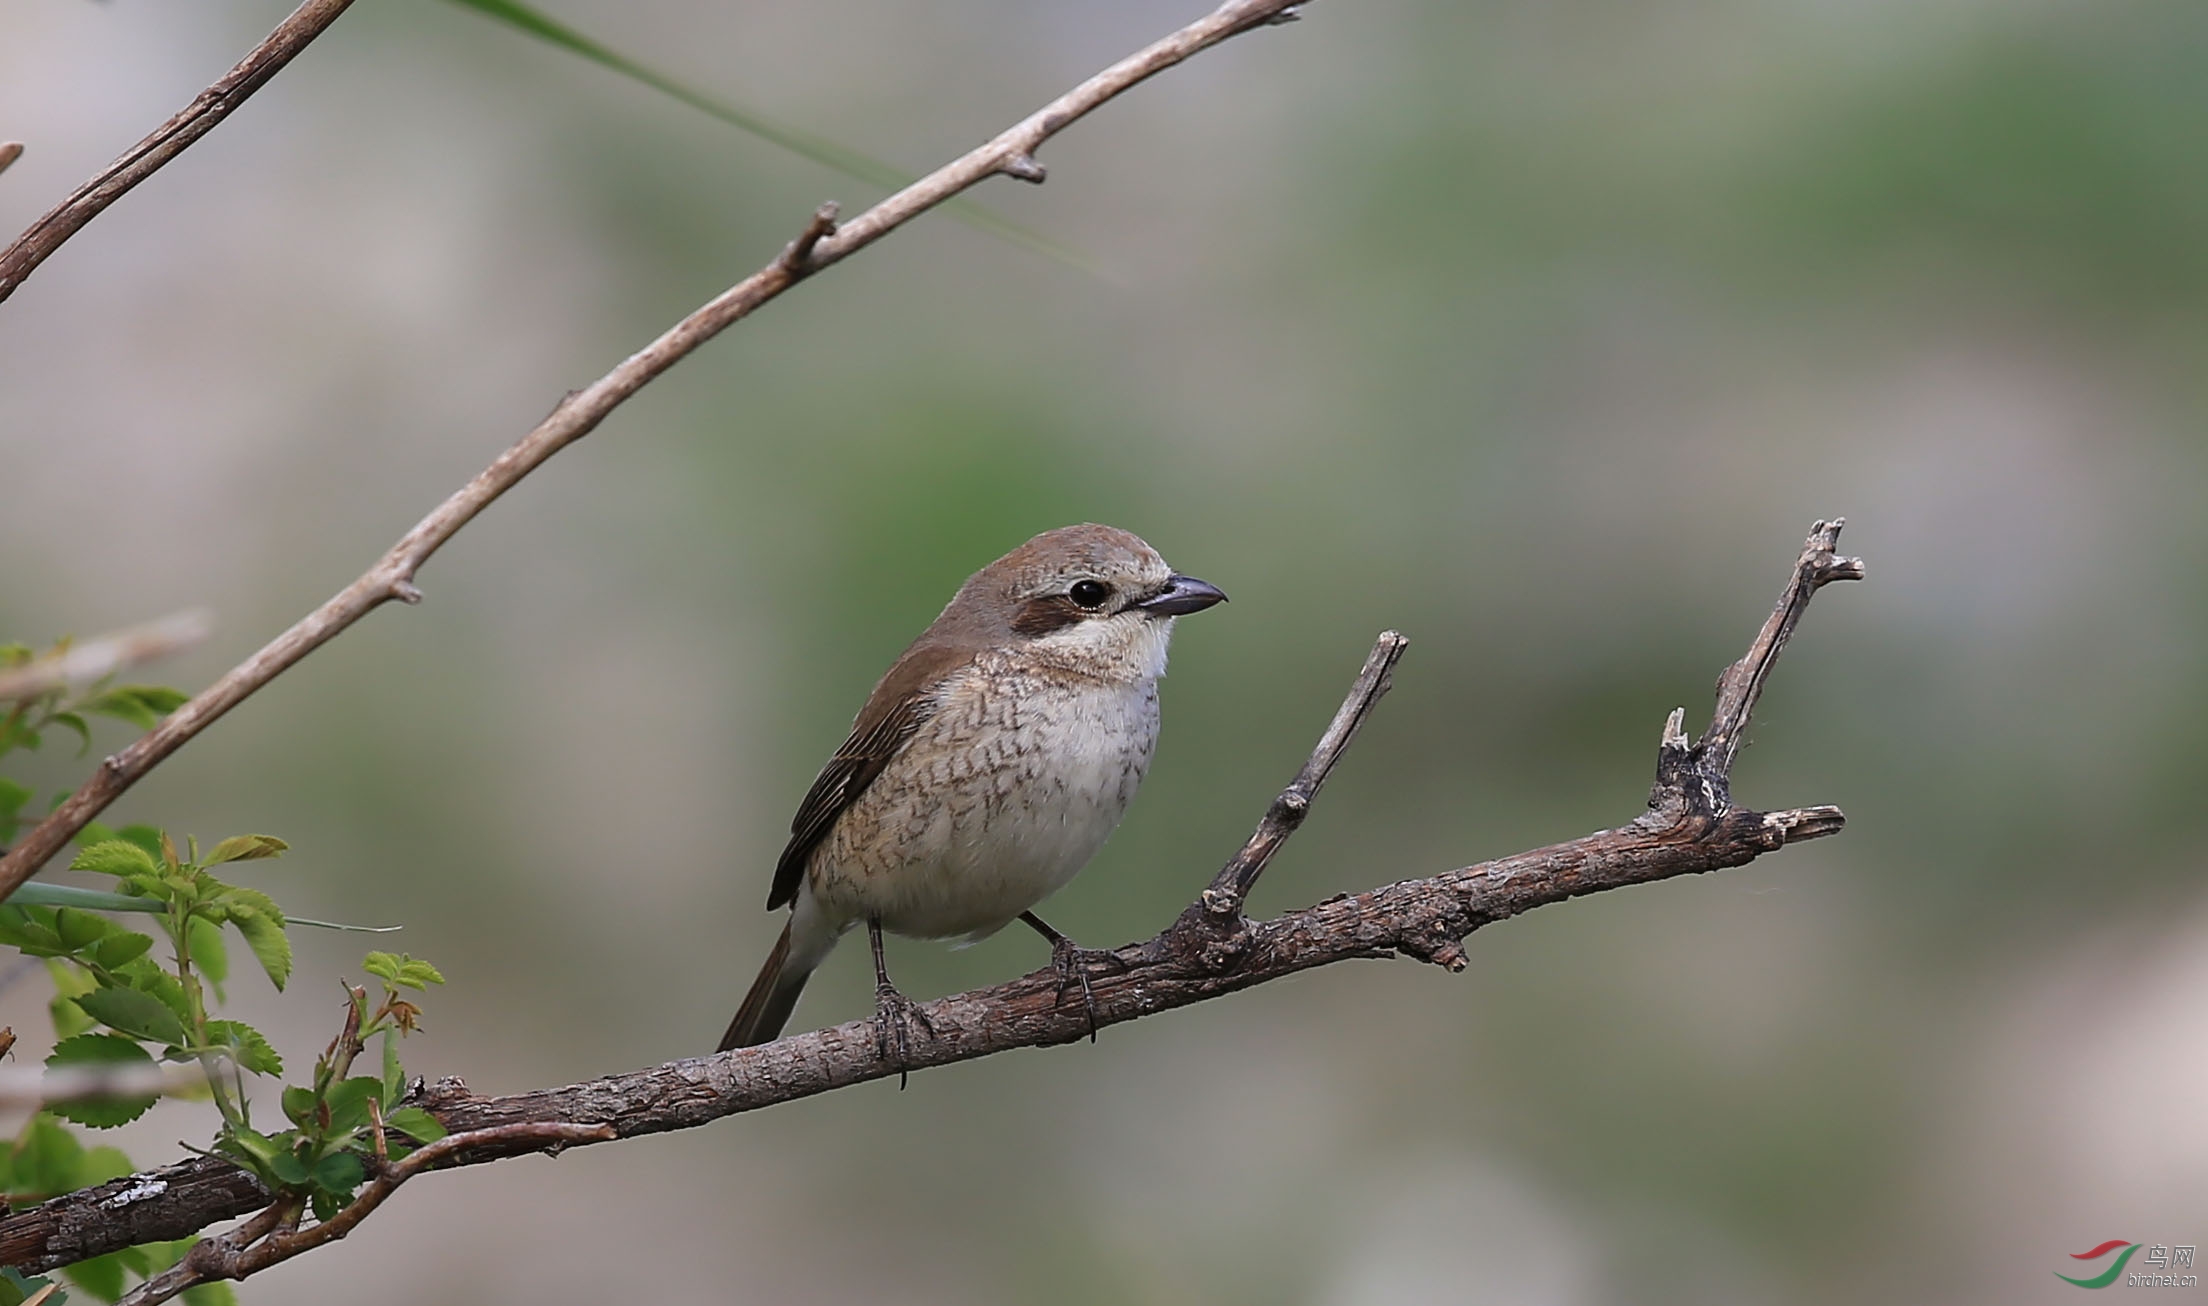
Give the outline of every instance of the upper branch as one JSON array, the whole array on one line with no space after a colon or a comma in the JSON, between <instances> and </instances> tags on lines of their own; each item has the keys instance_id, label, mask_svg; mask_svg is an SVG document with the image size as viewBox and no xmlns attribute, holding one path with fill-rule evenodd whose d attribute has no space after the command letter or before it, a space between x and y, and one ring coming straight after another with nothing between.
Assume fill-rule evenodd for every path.
<instances>
[{"instance_id":1,"label":"upper branch","mask_svg":"<svg viewBox=\"0 0 2208 1306\"><path fill-rule=\"evenodd\" d=\"M1020 1048L1077 1042L1097 1027L1133 1020L1346 959L1409 955L1457 971L1465 967L1462 939L1484 925L1579 895L1743 864L1782 846L1839 832L1845 819L1835 806L1758 812L1733 806L1724 791L1733 748L1686 744L1674 711L1660 749L1659 782L1647 812L1616 828L1550 846L1326 901L1261 922L1205 910L1205 898L1247 883L1290 829L1382 691L1405 642L1390 631L1380 637L1353 689L1294 784L1268 812L1257 834L1196 902L1156 937L1115 950L1121 964L1091 974L1093 1004L1064 999L1050 967L1010 982L925 1003L903 1058L883 1054L870 1021L855 1021L713 1056L686 1059L581 1084L499 1097L477 1097L455 1078L424 1087L418 1097L455 1134L535 1123L603 1127L618 1138L675 1130L886 1076ZM145 1241L178 1238L268 1205L271 1195L226 1161L200 1158L74 1193L0 1220L0 1263L39 1271ZM1827 581L1860 577L1861 562L1832 556L1836 523L1819 523L1776 611L1721 687L1718 723L1737 736L1759 686L1815 590ZM470 1165L532 1147L489 1143L453 1160Z\"/></svg>"},{"instance_id":2,"label":"upper branch","mask_svg":"<svg viewBox=\"0 0 2208 1306\"><path fill-rule=\"evenodd\" d=\"M205 135L276 74L346 10L353 0L306 0L242 60L184 108L37 221L0 254L0 301L5 301L42 261L117 199ZM14 157L10 153L0 164L2 169Z\"/></svg>"},{"instance_id":3,"label":"upper branch","mask_svg":"<svg viewBox=\"0 0 2208 1306\"><path fill-rule=\"evenodd\" d=\"M102 765L0 861L0 900L36 872L109 803L207 726L310 653L387 601L417 602L416 570L463 526L553 455L591 432L621 403L716 335L822 268L841 262L962 191L1002 172L1035 180L1034 151L1069 125L1135 85L1233 36L1281 18L1301 0L1229 0L1217 10L1104 70L980 147L905 187L838 229L832 208L817 211L798 239L762 268L690 314L596 381L564 398L546 418L411 529L369 570ZM321 6L343 7L344 0L310 0L302 14Z\"/></svg>"}]
</instances>

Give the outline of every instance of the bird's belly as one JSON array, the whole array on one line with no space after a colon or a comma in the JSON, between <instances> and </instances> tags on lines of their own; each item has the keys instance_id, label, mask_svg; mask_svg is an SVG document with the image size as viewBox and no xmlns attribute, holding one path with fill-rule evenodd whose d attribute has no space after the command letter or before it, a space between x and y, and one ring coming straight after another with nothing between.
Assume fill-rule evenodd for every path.
<instances>
[{"instance_id":1,"label":"bird's belly","mask_svg":"<svg viewBox=\"0 0 2208 1306\"><path fill-rule=\"evenodd\" d=\"M1058 695L1055 702L1024 695L1018 711L947 723L947 739L919 740L860 797L816 855L811 882L816 897L832 916L852 921L875 917L894 933L923 938L986 937L1063 886L1101 847L1124 814L1148 766L1156 738L1155 694L1114 690Z\"/></svg>"}]
</instances>

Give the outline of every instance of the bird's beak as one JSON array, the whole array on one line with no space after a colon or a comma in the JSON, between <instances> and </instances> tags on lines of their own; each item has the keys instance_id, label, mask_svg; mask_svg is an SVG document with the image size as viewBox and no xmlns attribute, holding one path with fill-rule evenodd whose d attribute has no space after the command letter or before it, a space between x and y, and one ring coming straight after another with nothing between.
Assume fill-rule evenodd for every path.
<instances>
[{"instance_id":1,"label":"bird's beak","mask_svg":"<svg viewBox=\"0 0 2208 1306\"><path fill-rule=\"evenodd\" d=\"M1168 617L1191 614L1228 600L1224 592L1207 582L1193 577L1177 574L1170 577L1165 587L1153 596L1130 606L1155 616Z\"/></svg>"}]
</instances>

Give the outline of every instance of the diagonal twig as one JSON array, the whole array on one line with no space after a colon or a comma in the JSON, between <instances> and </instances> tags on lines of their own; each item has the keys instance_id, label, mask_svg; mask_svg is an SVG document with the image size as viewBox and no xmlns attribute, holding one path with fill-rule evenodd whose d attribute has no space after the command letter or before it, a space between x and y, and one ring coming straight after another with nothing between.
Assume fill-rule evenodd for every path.
<instances>
[{"instance_id":1,"label":"diagonal twig","mask_svg":"<svg viewBox=\"0 0 2208 1306\"><path fill-rule=\"evenodd\" d=\"M565 1146L614 1138L611 1126L532 1121L443 1136L383 1168L344 1208L325 1220L301 1230L284 1228L297 1215L296 1198L283 1198L265 1209L261 1217L231 1233L199 1243L173 1266L145 1281L121 1300L120 1306L155 1306L198 1284L221 1280L239 1280L347 1235L410 1178L471 1149L497 1146L505 1156L520 1151L557 1150Z\"/></svg>"},{"instance_id":2,"label":"diagonal twig","mask_svg":"<svg viewBox=\"0 0 2208 1306\"><path fill-rule=\"evenodd\" d=\"M176 114L28 228L0 254L0 301L5 301L36 267L108 206L205 135L272 78L343 13L353 0L306 0L241 61Z\"/></svg>"},{"instance_id":3,"label":"diagonal twig","mask_svg":"<svg viewBox=\"0 0 2208 1306\"><path fill-rule=\"evenodd\" d=\"M1686 747L1676 711L1667 725L1659 781L1647 812L1614 829L1434 875L1333 898L1268 920L1218 919L1202 911L1202 898L1157 936L1115 951L1120 965L1092 975L1092 1004L1062 995L1056 971L1048 967L1010 982L925 1003L902 1058L881 1051L872 1021L855 1021L713 1056L685 1059L584 1083L499 1097L477 1097L456 1079L428 1086L414 1099L457 1133L531 1122L603 1126L620 1138L676 1130L889 1076L1021 1048L1080 1042L1096 1027L1122 1023L1350 959L1409 956L1458 972L1467 965L1462 940L1485 925L1585 894L1745 864L1770 851L1841 831L1845 816L1830 806L1761 811L1734 806L1722 791L1730 749ZM0 1219L0 1263L41 1271L140 1242L176 1238L261 1208L271 1199L246 1173L218 1160L199 1158L84 1190ZM1750 645L1748 683L1760 684L1811 596L1824 582L1861 576L1861 563L1831 555L1839 523L1819 524L1774 618ZM1384 634L1306 770L1316 785L1383 688L1401 640ZM1755 695L1720 692L1720 716L1738 730ZM487 1145L454 1159L458 1165L492 1161L505 1153ZM1227 870L1263 862L1238 857Z\"/></svg>"},{"instance_id":4,"label":"diagonal twig","mask_svg":"<svg viewBox=\"0 0 2208 1306\"><path fill-rule=\"evenodd\" d=\"M467 523L553 455L591 432L622 402L725 329L808 277L861 251L945 201L1000 173L1035 180L1034 151L1074 122L1139 83L1231 37L1278 20L1301 0L1230 0L1209 14L1103 70L991 140L889 197L829 234L832 212L817 212L797 241L768 264L687 316L589 386L565 396L546 418L409 531L369 570L178 709L147 735L105 760L75 792L0 858L0 900L31 876L115 798L226 712L379 606L391 601L418 602L422 596L413 579L420 566Z\"/></svg>"}]
</instances>

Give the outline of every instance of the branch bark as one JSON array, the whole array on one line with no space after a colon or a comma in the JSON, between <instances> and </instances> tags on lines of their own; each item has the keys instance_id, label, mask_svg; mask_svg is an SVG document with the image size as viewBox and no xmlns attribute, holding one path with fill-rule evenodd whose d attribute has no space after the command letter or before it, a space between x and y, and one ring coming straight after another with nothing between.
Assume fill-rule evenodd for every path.
<instances>
[{"instance_id":1,"label":"branch bark","mask_svg":"<svg viewBox=\"0 0 2208 1306\"><path fill-rule=\"evenodd\" d=\"M1383 693L1406 641L1384 632L1310 761L1269 809L1256 834L1191 906L1155 938L1115 950L1120 965L1092 976L1094 1022L1099 1028L1203 1001L1336 961L1404 955L1461 971L1464 938L1482 926L1579 895L1743 864L1792 843L1838 833L1845 821L1838 807L1822 806L1765 812L1736 807L1729 796L1730 769L1757 697L1813 595L1826 583L1863 577L1861 560L1836 555L1842 521L1817 522L1770 618L1722 678L1711 725L1698 743L1686 736L1681 708L1665 722L1647 811L1615 829L1433 876L1335 898L1262 922L1246 920L1239 903L1271 854L1304 817L1326 776ZM1012 982L924 1003L904 1061L882 1055L871 1022L857 1021L711 1057L686 1059L577 1085L497 1097L477 1097L455 1078L418 1088L416 1098L456 1134L536 1124L603 1127L611 1138L677 1130L866 1081L1019 1048L1079 1042L1092 1028L1081 1001L1062 1001L1055 974L1047 967ZM149 1240L178 1238L268 1205L271 1196L226 1162L200 1158L61 1197L0 1221L0 1263L36 1272ZM470 1165L533 1148L489 1141L453 1161Z\"/></svg>"},{"instance_id":2,"label":"branch bark","mask_svg":"<svg viewBox=\"0 0 2208 1306\"><path fill-rule=\"evenodd\" d=\"M108 804L215 720L370 612L392 600L416 603L423 597L413 581L420 566L469 521L556 453L590 433L621 403L716 335L814 273L847 259L945 201L999 173L1032 182L1042 177L1033 155L1048 139L1124 91L1235 35L1281 20L1302 0L1230 0L1211 13L1104 70L978 148L885 199L839 230L824 207L774 260L686 317L592 384L563 398L549 416L409 531L368 571L170 715L160 726L103 762L83 785L0 859L0 900L36 872Z\"/></svg>"},{"instance_id":3,"label":"branch bark","mask_svg":"<svg viewBox=\"0 0 2208 1306\"><path fill-rule=\"evenodd\" d=\"M107 207L204 136L273 77L344 12L353 0L306 0L239 63L166 122L37 221L0 254L0 302L4 302L43 261ZM14 159L0 146L0 169Z\"/></svg>"}]
</instances>

